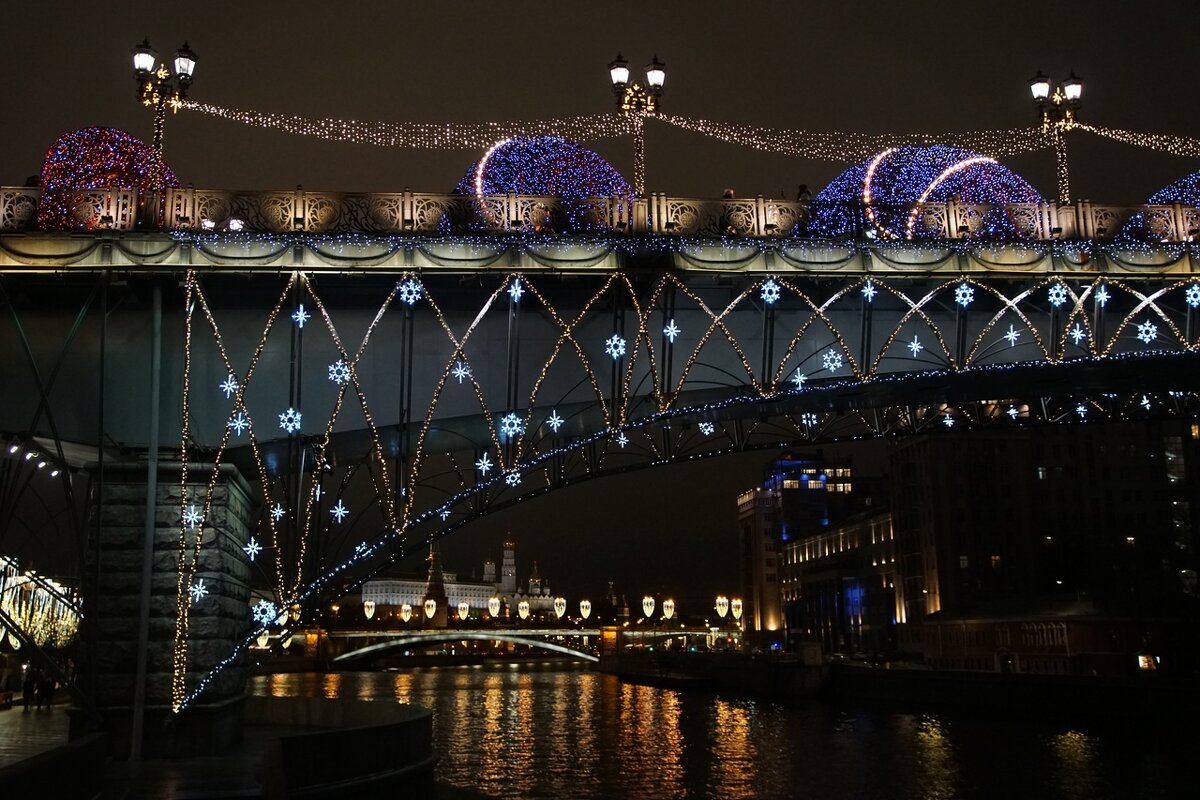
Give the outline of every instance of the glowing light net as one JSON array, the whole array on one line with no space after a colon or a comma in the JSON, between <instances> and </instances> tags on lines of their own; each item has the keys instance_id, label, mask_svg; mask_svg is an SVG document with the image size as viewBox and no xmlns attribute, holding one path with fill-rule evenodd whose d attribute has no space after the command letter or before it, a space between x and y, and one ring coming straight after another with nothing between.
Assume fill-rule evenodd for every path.
<instances>
[{"instance_id":1,"label":"glowing light net","mask_svg":"<svg viewBox=\"0 0 1200 800\"><path fill-rule=\"evenodd\" d=\"M98 224L94 203L80 190L97 189L146 189L178 186L179 182L174 173L150 147L138 138L118 129L102 127L88 127L72 131L58 138L45 154L40 177L41 193L38 209L38 227L49 230L89 229ZM153 186L155 166L158 170L158 187Z\"/></svg>"}]
</instances>

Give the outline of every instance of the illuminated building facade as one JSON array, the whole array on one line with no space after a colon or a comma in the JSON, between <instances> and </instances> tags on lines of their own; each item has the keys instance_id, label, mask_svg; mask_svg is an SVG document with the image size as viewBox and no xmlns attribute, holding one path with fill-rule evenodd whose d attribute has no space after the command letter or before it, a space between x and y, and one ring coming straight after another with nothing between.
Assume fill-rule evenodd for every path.
<instances>
[{"instance_id":1,"label":"illuminated building facade","mask_svg":"<svg viewBox=\"0 0 1200 800\"><path fill-rule=\"evenodd\" d=\"M1195 501L1200 453L1200 427L1186 421L1051 426L1034 431L1020 429L916 436L894 444L890 453L891 496L898 575L898 648L946 666L1055 672L1098 668L1063 659L1071 637L1088 637L1080 626L1117 626L1122 641L1155 638L1168 650L1197 605ZM1064 627L1054 640L1031 633L1048 620ZM1126 631L1117 621L1141 620L1142 635ZM1018 643L1027 641L1028 658L1019 658Z\"/></svg>"},{"instance_id":2,"label":"illuminated building facade","mask_svg":"<svg viewBox=\"0 0 1200 800\"><path fill-rule=\"evenodd\" d=\"M828 529L831 519L843 517L849 507L852 488L851 468L848 463L826 463L821 450L814 455L794 455L786 452L766 467L762 486L740 494L737 501L743 614L747 630L757 632L761 642L781 642L784 638L784 629L782 579L785 544L795 539L816 535Z\"/></svg>"}]
</instances>

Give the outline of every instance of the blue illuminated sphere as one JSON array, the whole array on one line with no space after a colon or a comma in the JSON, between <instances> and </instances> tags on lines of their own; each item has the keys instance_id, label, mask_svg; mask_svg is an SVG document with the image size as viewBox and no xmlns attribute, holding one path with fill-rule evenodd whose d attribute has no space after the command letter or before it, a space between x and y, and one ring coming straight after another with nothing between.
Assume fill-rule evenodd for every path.
<instances>
[{"instance_id":1,"label":"blue illuminated sphere","mask_svg":"<svg viewBox=\"0 0 1200 800\"><path fill-rule=\"evenodd\" d=\"M1200 206L1200 170L1183 177L1169 184L1153 194L1147 200L1147 204L1164 204L1179 203L1190 206Z\"/></svg>"},{"instance_id":2,"label":"blue illuminated sphere","mask_svg":"<svg viewBox=\"0 0 1200 800\"><path fill-rule=\"evenodd\" d=\"M1119 232L1118 238L1146 242L1164 242L1179 234L1172 232L1171 213L1164 210L1138 210L1130 217ZM1177 203L1187 206L1200 206L1200 170L1176 180L1151 195L1147 200L1147 205L1168 205Z\"/></svg>"},{"instance_id":3,"label":"blue illuminated sphere","mask_svg":"<svg viewBox=\"0 0 1200 800\"><path fill-rule=\"evenodd\" d=\"M914 224L910 211L916 202L942 203L953 197L965 204L1041 203L1043 198L1023 177L993 160L969 150L941 145L896 147L861 162L842 173L817 194L809 227L809 234L821 236L845 236L854 234L865 204L871 206L863 225L881 238L918 239L934 238L938 235L921 224ZM993 238L1003 238L1018 235L1001 208L987 213L977 235Z\"/></svg>"},{"instance_id":4,"label":"blue illuminated sphere","mask_svg":"<svg viewBox=\"0 0 1200 800\"><path fill-rule=\"evenodd\" d=\"M455 187L455 193L470 195L500 195L509 194L570 198L632 196L632 189L623 176L604 159L589 149L557 136L514 137L496 146L471 167Z\"/></svg>"}]
</instances>

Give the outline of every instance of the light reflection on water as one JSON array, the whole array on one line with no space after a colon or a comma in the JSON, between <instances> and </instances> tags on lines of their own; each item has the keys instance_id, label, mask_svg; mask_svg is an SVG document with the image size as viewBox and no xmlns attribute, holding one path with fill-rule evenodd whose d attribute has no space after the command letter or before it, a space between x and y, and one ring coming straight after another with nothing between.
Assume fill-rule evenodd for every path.
<instances>
[{"instance_id":1,"label":"light reflection on water","mask_svg":"<svg viewBox=\"0 0 1200 800\"><path fill-rule=\"evenodd\" d=\"M950 716L841 708L813 700L784 705L632 685L579 666L549 663L441 668L399 672L268 675L251 678L250 692L273 696L343 697L412 703L432 709L438 781L500 798L732 798L978 798L1167 798L1179 796L1192 777L1186 743L1135 725L1112 725L1093 730L1021 719L997 720L983 712Z\"/></svg>"}]
</instances>

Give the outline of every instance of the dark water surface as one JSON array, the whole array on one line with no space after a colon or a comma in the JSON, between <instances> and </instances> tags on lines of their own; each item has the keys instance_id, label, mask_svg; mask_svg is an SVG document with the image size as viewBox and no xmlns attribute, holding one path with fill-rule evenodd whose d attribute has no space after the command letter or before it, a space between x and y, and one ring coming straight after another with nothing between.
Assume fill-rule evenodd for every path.
<instances>
[{"instance_id":1,"label":"dark water surface","mask_svg":"<svg viewBox=\"0 0 1200 800\"><path fill-rule=\"evenodd\" d=\"M995 717L977 712L909 713L809 700L784 704L632 685L576 665L546 663L437 668L398 672L266 675L251 679L251 693L278 696L317 696L414 703L432 709L438 781L504 798L1053 798L1062 800L1191 797L1200 757L1195 750L1195 720L1180 719L1172 732L1164 724Z\"/></svg>"}]
</instances>

